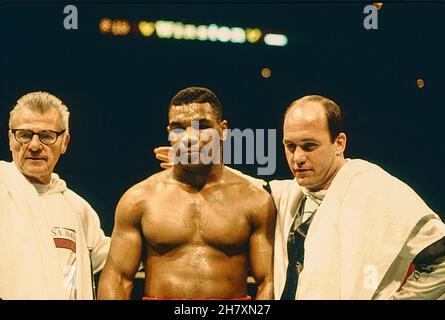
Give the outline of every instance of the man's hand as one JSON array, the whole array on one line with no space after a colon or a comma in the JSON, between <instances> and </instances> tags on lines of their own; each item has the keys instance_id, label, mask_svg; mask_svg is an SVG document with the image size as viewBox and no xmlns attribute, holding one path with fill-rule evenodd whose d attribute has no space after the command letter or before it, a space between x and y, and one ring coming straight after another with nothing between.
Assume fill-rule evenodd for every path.
<instances>
[{"instance_id":1,"label":"man's hand","mask_svg":"<svg viewBox=\"0 0 445 320\"><path fill-rule=\"evenodd\" d=\"M161 160L161 165L160 163L161 168L166 169L173 167L173 160L169 156L172 152L172 148L167 146L162 146L154 149L154 151L156 159Z\"/></svg>"}]
</instances>

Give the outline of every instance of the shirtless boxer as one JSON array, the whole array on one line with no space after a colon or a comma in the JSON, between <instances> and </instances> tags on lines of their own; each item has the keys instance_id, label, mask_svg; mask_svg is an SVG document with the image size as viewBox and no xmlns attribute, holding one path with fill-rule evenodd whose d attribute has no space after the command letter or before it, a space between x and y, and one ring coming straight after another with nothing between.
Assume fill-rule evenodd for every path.
<instances>
[{"instance_id":1,"label":"shirtless boxer","mask_svg":"<svg viewBox=\"0 0 445 320\"><path fill-rule=\"evenodd\" d=\"M192 87L179 91L171 101L168 114L169 122L167 129L169 133L182 130L184 134L177 134L171 143L181 143L188 146L187 163L179 163L169 169L154 175L130 188L122 197L117 208L110 252L99 283L99 299L128 299L132 297L133 281L141 260L146 268L144 291L145 299L247 299L247 278L250 273L258 285L256 299L273 299L272 275L273 235L276 214L273 202L269 194L245 179L231 172L221 163L204 164L200 159L196 164L192 158L197 154L192 150L202 150L208 142L204 137L212 130L218 132L220 153L228 121L222 120L222 110L217 97L207 88ZM192 121L199 124L199 129L192 127Z\"/></svg>"}]
</instances>

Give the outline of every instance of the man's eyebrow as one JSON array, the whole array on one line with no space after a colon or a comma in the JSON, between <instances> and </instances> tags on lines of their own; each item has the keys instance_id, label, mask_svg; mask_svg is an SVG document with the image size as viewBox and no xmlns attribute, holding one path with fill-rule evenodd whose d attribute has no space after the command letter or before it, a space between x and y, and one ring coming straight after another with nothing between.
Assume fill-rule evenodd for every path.
<instances>
[{"instance_id":1,"label":"man's eyebrow","mask_svg":"<svg viewBox=\"0 0 445 320\"><path fill-rule=\"evenodd\" d=\"M313 138L304 138L306 139L302 139L301 142L313 142L317 143L319 141Z\"/></svg>"},{"instance_id":2,"label":"man's eyebrow","mask_svg":"<svg viewBox=\"0 0 445 320\"><path fill-rule=\"evenodd\" d=\"M306 143L318 143L318 140L311 138L304 138L296 142L297 141L290 139L285 139L287 138L283 139L283 143L293 143L297 144Z\"/></svg>"},{"instance_id":3,"label":"man's eyebrow","mask_svg":"<svg viewBox=\"0 0 445 320\"><path fill-rule=\"evenodd\" d=\"M210 123L212 122L211 119L205 118L201 118L199 119L195 119L191 121L193 122L206 123ZM170 126L177 125L183 125L184 123L185 122L181 122L173 121L169 123Z\"/></svg>"},{"instance_id":4,"label":"man's eyebrow","mask_svg":"<svg viewBox=\"0 0 445 320\"><path fill-rule=\"evenodd\" d=\"M198 121L200 123L211 123L213 122L209 119L207 118L203 118L195 121Z\"/></svg>"},{"instance_id":5,"label":"man's eyebrow","mask_svg":"<svg viewBox=\"0 0 445 320\"><path fill-rule=\"evenodd\" d=\"M300 143L301 142L289 139L283 139L282 143L285 145L293 144L294 145L299 145Z\"/></svg>"}]
</instances>

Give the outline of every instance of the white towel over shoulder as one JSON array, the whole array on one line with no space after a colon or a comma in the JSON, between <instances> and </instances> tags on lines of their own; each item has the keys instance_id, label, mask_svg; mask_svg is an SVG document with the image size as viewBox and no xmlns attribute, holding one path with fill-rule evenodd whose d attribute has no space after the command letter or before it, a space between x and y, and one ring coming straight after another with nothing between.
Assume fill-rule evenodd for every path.
<instances>
[{"instance_id":1,"label":"white towel over shoulder","mask_svg":"<svg viewBox=\"0 0 445 320\"><path fill-rule=\"evenodd\" d=\"M35 189L20 172L13 163L0 161L0 299L66 299L67 295L64 285L64 277L58 260L54 242L52 238ZM92 252L93 269L97 270L103 267L109 247L109 238L105 237L101 229L98 216L85 200L65 187L62 192L70 204L76 214L77 220L76 245L78 249L76 255L77 272L76 282L78 299L92 299L92 285L91 281L89 251ZM53 174L53 178L59 179L57 175Z\"/></svg>"},{"instance_id":2,"label":"white towel over shoulder","mask_svg":"<svg viewBox=\"0 0 445 320\"><path fill-rule=\"evenodd\" d=\"M410 262L418 252L411 251L409 255L402 249L410 236L415 233L430 220L439 218L411 188L376 165L357 159L347 161L339 171L314 217L305 242L305 255L304 268L299 278L296 299L372 299L381 288L378 288L395 259L402 264L400 270L407 270ZM278 212L275 240L274 282L276 299L279 297L284 286L287 264L287 250L286 243L289 229L302 194L301 189L295 180L271 181L272 192ZM380 291L379 299L388 299L399 287L393 284L392 290L387 290L383 296ZM405 274L401 272L397 277L396 281L399 285ZM432 239L431 243L438 239Z\"/></svg>"}]
</instances>

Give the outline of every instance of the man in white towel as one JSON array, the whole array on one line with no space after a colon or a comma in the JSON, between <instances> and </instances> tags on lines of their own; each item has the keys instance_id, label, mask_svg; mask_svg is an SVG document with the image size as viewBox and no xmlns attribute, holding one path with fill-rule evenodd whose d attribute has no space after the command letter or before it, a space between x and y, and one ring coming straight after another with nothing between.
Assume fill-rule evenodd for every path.
<instances>
[{"instance_id":1,"label":"man in white towel","mask_svg":"<svg viewBox=\"0 0 445 320\"><path fill-rule=\"evenodd\" d=\"M344 159L347 138L343 130L343 118L341 109L335 102L322 96L312 95L294 101L285 112L283 142L289 167L295 178L291 180L272 180L269 185L277 208L277 215L274 250L274 287L275 299L291 300L296 299L445 299L445 225L411 188L376 165L363 160ZM161 167L166 168L170 166L167 147L155 148L156 157L162 161Z\"/></svg>"},{"instance_id":2,"label":"man in white towel","mask_svg":"<svg viewBox=\"0 0 445 320\"><path fill-rule=\"evenodd\" d=\"M347 140L344 130L341 108L333 101L324 97L314 95L304 97L293 102L286 111L283 130L283 141L288 165L294 176L295 180L273 181L269 184L278 210L275 239L274 285L276 298L289 299L433 299L445 298L445 227L440 219L411 188L376 165L359 159L353 160L343 158ZM408 283L402 285L408 276Z\"/></svg>"},{"instance_id":3,"label":"man in white towel","mask_svg":"<svg viewBox=\"0 0 445 320\"><path fill-rule=\"evenodd\" d=\"M94 283L92 273L99 271L104 266L109 247L110 239L103 234L98 216L87 202L68 188L63 180L53 171L61 155L66 152L70 138L69 131L69 110L57 97L45 92L32 92L21 97L10 113L9 124L9 144L12 155L13 162L0 161L0 299L94 299Z\"/></svg>"}]
</instances>

